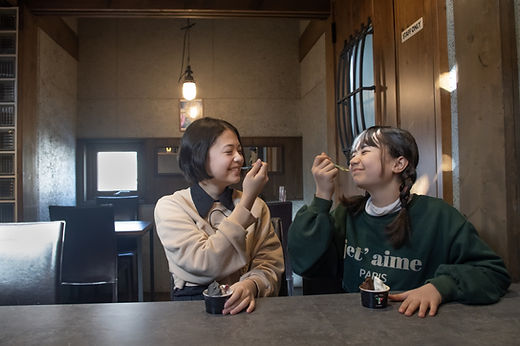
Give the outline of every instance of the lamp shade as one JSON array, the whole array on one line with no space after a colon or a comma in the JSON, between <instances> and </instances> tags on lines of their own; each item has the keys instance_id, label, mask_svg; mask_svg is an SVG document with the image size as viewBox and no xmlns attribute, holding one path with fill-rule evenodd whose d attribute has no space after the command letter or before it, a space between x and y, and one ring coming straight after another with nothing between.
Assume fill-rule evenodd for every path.
<instances>
[{"instance_id":1,"label":"lamp shade","mask_svg":"<svg viewBox=\"0 0 520 346\"><path fill-rule=\"evenodd\" d=\"M186 81L183 83L182 90L183 98L187 100L193 100L196 96L196 85L194 81Z\"/></svg>"}]
</instances>

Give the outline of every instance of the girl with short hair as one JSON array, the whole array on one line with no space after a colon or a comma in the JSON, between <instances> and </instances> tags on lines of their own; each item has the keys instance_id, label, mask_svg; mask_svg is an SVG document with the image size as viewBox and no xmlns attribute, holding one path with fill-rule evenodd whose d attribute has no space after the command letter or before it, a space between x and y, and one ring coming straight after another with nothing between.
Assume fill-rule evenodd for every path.
<instances>
[{"instance_id":1,"label":"girl with short hair","mask_svg":"<svg viewBox=\"0 0 520 346\"><path fill-rule=\"evenodd\" d=\"M229 187L240 182L244 159L238 130L227 121L206 117L191 123L182 137L179 158L179 166L191 186L159 199L155 209L155 224L167 258L172 281L171 300L203 300L202 292L213 281L231 286L233 293L226 303L223 314L235 314L243 310L251 312L255 309L255 297L274 296L278 294L280 278L284 267L281 245L272 227L268 206L258 196L268 180L266 163L257 160L246 175L242 184L243 192Z\"/></svg>"}]
</instances>

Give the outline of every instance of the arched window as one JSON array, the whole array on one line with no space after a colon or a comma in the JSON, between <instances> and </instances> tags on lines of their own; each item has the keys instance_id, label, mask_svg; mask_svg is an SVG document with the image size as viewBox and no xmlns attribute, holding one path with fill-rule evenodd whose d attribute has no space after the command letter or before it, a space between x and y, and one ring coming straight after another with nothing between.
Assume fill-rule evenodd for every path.
<instances>
[{"instance_id":1,"label":"arched window","mask_svg":"<svg viewBox=\"0 0 520 346\"><path fill-rule=\"evenodd\" d=\"M368 25L362 25L361 30L354 35L350 36L348 41L345 41L345 45L339 57L337 83L336 89L337 111L337 124L339 137L342 150L348 162L350 158L350 148L355 137L364 130L369 127L375 125L375 89L373 65L373 28L369 18Z\"/></svg>"}]
</instances>

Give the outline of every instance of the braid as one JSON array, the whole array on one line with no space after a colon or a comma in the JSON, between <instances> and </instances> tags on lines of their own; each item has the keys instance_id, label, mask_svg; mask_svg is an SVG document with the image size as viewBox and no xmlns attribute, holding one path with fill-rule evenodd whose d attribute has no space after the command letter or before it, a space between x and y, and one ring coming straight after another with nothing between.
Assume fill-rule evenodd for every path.
<instances>
[{"instance_id":1,"label":"braid","mask_svg":"<svg viewBox=\"0 0 520 346\"><path fill-rule=\"evenodd\" d=\"M401 207L406 209L408 208L410 192L413 185L416 179L416 171L414 167L408 166L401 174L402 182L400 186L400 194L399 198L401 203Z\"/></svg>"},{"instance_id":2,"label":"braid","mask_svg":"<svg viewBox=\"0 0 520 346\"><path fill-rule=\"evenodd\" d=\"M400 186L400 193L399 197L401 205L401 209L396 218L391 223L387 225L385 231L395 249L398 249L408 242L411 236L411 225L408 210L410 198L410 190L416 178L416 171L414 167L408 166L401 174L402 182Z\"/></svg>"}]
</instances>

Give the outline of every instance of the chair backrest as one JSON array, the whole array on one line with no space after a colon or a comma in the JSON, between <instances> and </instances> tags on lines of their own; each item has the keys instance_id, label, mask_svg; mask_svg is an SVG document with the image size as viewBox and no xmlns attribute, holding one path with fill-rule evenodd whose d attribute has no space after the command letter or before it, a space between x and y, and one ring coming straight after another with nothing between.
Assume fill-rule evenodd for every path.
<instances>
[{"instance_id":1,"label":"chair backrest","mask_svg":"<svg viewBox=\"0 0 520 346\"><path fill-rule=\"evenodd\" d=\"M292 202L288 201L280 202L282 201L271 201L266 203L270 211L272 223L278 236L282 246L285 266L285 273L284 275L286 282L283 282L279 295L293 295L293 274L288 249L288 231L292 221Z\"/></svg>"},{"instance_id":2,"label":"chair backrest","mask_svg":"<svg viewBox=\"0 0 520 346\"><path fill-rule=\"evenodd\" d=\"M275 234L276 234L282 245L283 256L285 265L284 270L281 277L280 284L280 288L277 296L285 296L292 295L292 291L289 295L289 283L287 279L287 274L291 272L287 272L287 263L288 259L287 252L283 249L283 245L282 237L283 231L282 222L279 217L272 217L271 220Z\"/></svg>"},{"instance_id":3,"label":"chair backrest","mask_svg":"<svg viewBox=\"0 0 520 346\"><path fill-rule=\"evenodd\" d=\"M281 219L283 229L287 235L287 233L292 222L292 202L288 201L283 202L279 201L270 201L266 203L270 211L271 217L278 217Z\"/></svg>"},{"instance_id":4,"label":"chair backrest","mask_svg":"<svg viewBox=\"0 0 520 346\"><path fill-rule=\"evenodd\" d=\"M54 304L59 302L59 288L64 222L37 222L35 223L8 223L0 224L0 305Z\"/></svg>"},{"instance_id":5,"label":"chair backrest","mask_svg":"<svg viewBox=\"0 0 520 346\"><path fill-rule=\"evenodd\" d=\"M112 205L114 210L114 219L119 221L132 220L138 220L139 216L139 196L96 196L96 203L98 206L105 205Z\"/></svg>"},{"instance_id":6,"label":"chair backrest","mask_svg":"<svg viewBox=\"0 0 520 346\"><path fill-rule=\"evenodd\" d=\"M65 220L66 224L63 248L63 255L61 279L62 284L78 284L115 283L117 279L117 254L113 211L112 207L83 207L49 206L49 212L51 220Z\"/></svg>"}]
</instances>

